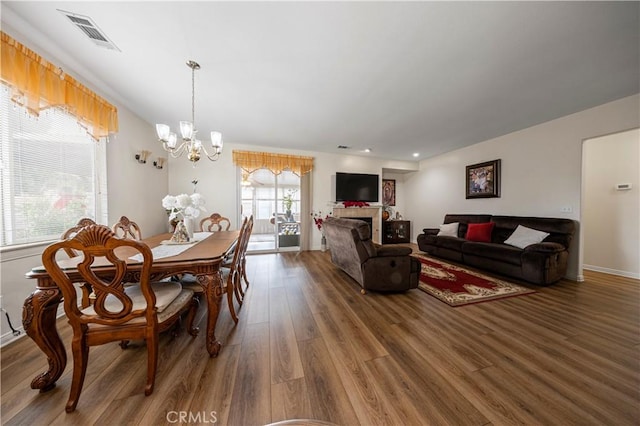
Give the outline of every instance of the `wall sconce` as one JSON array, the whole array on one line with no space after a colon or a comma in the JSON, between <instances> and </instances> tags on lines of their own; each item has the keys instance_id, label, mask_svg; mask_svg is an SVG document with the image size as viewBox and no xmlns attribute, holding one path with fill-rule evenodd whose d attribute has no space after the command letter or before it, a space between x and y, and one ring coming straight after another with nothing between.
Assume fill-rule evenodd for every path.
<instances>
[{"instance_id":1,"label":"wall sconce","mask_svg":"<svg viewBox=\"0 0 640 426\"><path fill-rule=\"evenodd\" d=\"M153 162L153 166L158 169L162 169L164 164L166 160L165 158L161 158L161 157L159 158Z\"/></svg>"},{"instance_id":2,"label":"wall sconce","mask_svg":"<svg viewBox=\"0 0 640 426\"><path fill-rule=\"evenodd\" d=\"M141 151L135 155L135 159L140 163L142 164L146 164L147 158L151 153L151 151L143 150Z\"/></svg>"}]
</instances>

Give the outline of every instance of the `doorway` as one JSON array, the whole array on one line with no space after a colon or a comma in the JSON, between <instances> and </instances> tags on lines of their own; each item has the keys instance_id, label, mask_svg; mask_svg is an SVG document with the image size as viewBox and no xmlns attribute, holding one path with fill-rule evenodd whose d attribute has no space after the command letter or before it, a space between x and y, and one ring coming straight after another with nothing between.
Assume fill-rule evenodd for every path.
<instances>
[{"instance_id":1,"label":"doorway","mask_svg":"<svg viewBox=\"0 0 640 426\"><path fill-rule=\"evenodd\" d=\"M588 139L583 142L583 176L582 215L581 219L583 246L583 268L587 269L636 279L640 278L640 247L638 243L640 236L640 197L638 189L640 185L640 129L634 129Z\"/></svg>"},{"instance_id":2,"label":"doorway","mask_svg":"<svg viewBox=\"0 0 640 426\"><path fill-rule=\"evenodd\" d=\"M259 252L300 251L301 222L300 211L300 177L290 171L286 170L277 175L267 169L260 169L250 173L240 169L242 177L240 181L241 205L241 216L254 216L254 227L246 251L255 253Z\"/></svg>"}]
</instances>

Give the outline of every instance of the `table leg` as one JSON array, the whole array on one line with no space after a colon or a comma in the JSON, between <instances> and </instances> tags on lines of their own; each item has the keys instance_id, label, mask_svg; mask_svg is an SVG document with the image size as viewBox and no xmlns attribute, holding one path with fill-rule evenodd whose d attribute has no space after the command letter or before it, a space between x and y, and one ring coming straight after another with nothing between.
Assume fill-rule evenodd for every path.
<instances>
[{"instance_id":1,"label":"table leg","mask_svg":"<svg viewBox=\"0 0 640 426\"><path fill-rule=\"evenodd\" d=\"M38 346L44 352L48 359L49 369L35 377L31 383L31 389L40 389L40 392L45 392L54 388L57 381L62 374L66 366L66 351L56 328L56 317L59 304L62 299L62 295L58 288L39 288L26 299L23 306L23 326L26 333Z\"/></svg>"},{"instance_id":2,"label":"table leg","mask_svg":"<svg viewBox=\"0 0 640 426\"><path fill-rule=\"evenodd\" d=\"M212 275L198 275L197 280L203 288L205 293L208 311L206 337L206 342L207 350L211 357L217 357L221 347L221 342L216 339L215 334L215 330L220 310L223 293L222 280L219 269Z\"/></svg>"}]
</instances>

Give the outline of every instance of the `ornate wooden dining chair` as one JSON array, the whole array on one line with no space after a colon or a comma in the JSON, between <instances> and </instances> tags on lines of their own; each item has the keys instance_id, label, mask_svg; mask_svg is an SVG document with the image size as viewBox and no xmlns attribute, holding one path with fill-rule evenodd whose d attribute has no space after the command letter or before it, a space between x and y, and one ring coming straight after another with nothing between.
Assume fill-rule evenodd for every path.
<instances>
[{"instance_id":1,"label":"ornate wooden dining chair","mask_svg":"<svg viewBox=\"0 0 640 426\"><path fill-rule=\"evenodd\" d=\"M124 238L128 238L136 240L142 240L142 233L140 228L137 223L130 220L127 216L122 216L119 221L115 223L112 227L112 231L118 236Z\"/></svg>"},{"instance_id":2,"label":"ornate wooden dining chair","mask_svg":"<svg viewBox=\"0 0 640 426\"><path fill-rule=\"evenodd\" d=\"M64 308L73 332L72 345L73 371L70 395L65 408L68 413L74 411L80 396L86 372L90 347L114 341L133 339L145 339L147 348L147 380L145 388L145 396L153 393L158 359L158 334L178 322L182 313L188 311L187 324L190 334L196 337L198 329L192 326L198 304L191 290L184 290L178 282L149 282L153 258L150 248L145 244L136 240L118 238L107 226L93 224L83 228L74 237L49 245L43 253L42 258L44 266L63 294ZM82 309L78 306L77 289L78 282L87 282L91 284L96 295L94 305ZM77 266L73 266L73 274L65 266L67 261L57 262L56 257L60 250L68 249L83 253L83 258ZM143 255L143 262L128 263L130 257L139 253ZM111 267L109 275L101 274L107 265ZM140 284L124 287L126 283L134 280Z\"/></svg>"},{"instance_id":3,"label":"ornate wooden dining chair","mask_svg":"<svg viewBox=\"0 0 640 426\"><path fill-rule=\"evenodd\" d=\"M235 290L238 274L238 270L239 248L242 244L244 236L245 235L248 223L248 218L245 217L242 223L237 242L231 254L222 266L226 270L223 270L223 274L228 305L231 316L235 323L238 323L238 319L233 301L236 290Z\"/></svg>"},{"instance_id":4,"label":"ornate wooden dining chair","mask_svg":"<svg viewBox=\"0 0 640 426\"><path fill-rule=\"evenodd\" d=\"M253 215L251 215L248 221L243 240L239 246L238 271L238 276L234 288L234 292L239 304L242 305L244 297L244 291L241 284L243 279L246 285L245 289L248 289L249 283L246 273L246 254L253 227L254 221Z\"/></svg>"},{"instance_id":5,"label":"ornate wooden dining chair","mask_svg":"<svg viewBox=\"0 0 640 426\"><path fill-rule=\"evenodd\" d=\"M233 320L237 323L238 319L233 302L234 296L241 308L244 294L241 288L241 284L243 269L243 261L246 250L253 225L253 214L249 218L245 218L242 225L238 239L231 261L223 266L229 270L226 274L226 288L228 305Z\"/></svg>"},{"instance_id":6,"label":"ornate wooden dining chair","mask_svg":"<svg viewBox=\"0 0 640 426\"><path fill-rule=\"evenodd\" d=\"M234 296L240 305L242 305L242 297L237 289L240 285L240 280L242 275L241 264L243 257L240 249L244 244L246 252L246 247L245 236L248 242L248 236L251 232L249 226L253 227L253 214L250 218L244 218L238 235L238 239L233 249L226 255L221 267L224 268L223 275L224 286L227 297L227 303L231 317L236 324L238 323L238 317L233 302ZM200 295L204 292L196 277L190 274L184 274L180 281L183 287L193 290L196 295Z\"/></svg>"},{"instance_id":7,"label":"ornate wooden dining chair","mask_svg":"<svg viewBox=\"0 0 640 426\"><path fill-rule=\"evenodd\" d=\"M63 232L61 236L61 240L65 240L72 237L76 235L78 231L87 226L96 224L95 220L88 218L81 218L76 225L70 228ZM86 283L80 285L82 296L82 307L84 308L88 307L91 303L91 298L92 290L90 284ZM64 248L64 251L70 258L78 256L80 254L78 252L70 248Z\"/></svg>"},{"instance_id":8,"label":"ornate wooden dining chair","mask_svg":"<svg viewBox=\"0 0 640 426\"><path fill-rule=\"evenodd\" d=\"M214 232L214 226L218 232L222 230L224 225L226 224L225 231L229 230L231 226L231 223L229 219L220 215L219 213L214 213L209 216L204 218L200 222L200 227L201 231Z\"/></svg>"}]
</instances>

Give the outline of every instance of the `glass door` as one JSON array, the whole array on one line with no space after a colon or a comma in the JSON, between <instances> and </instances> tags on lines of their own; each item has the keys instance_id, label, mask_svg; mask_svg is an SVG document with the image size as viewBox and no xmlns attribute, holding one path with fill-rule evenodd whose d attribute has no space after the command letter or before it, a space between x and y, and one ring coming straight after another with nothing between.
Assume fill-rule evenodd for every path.
<instances>
[{"instance_id":1,"label":"glass door","mask_svg":"<svg viewBox=\"0 0 640 426\"><path fill-rule=\"evenodd\" d=\"M240 184L242 212L242 216L254 215L254 225L247 250L253 252L298 251L300 246L300 177L289 171L284 171L278 175L273 174L270 170L261 169L251 173L241 171L242 177Z\"/></svg>"}]
</instances>

